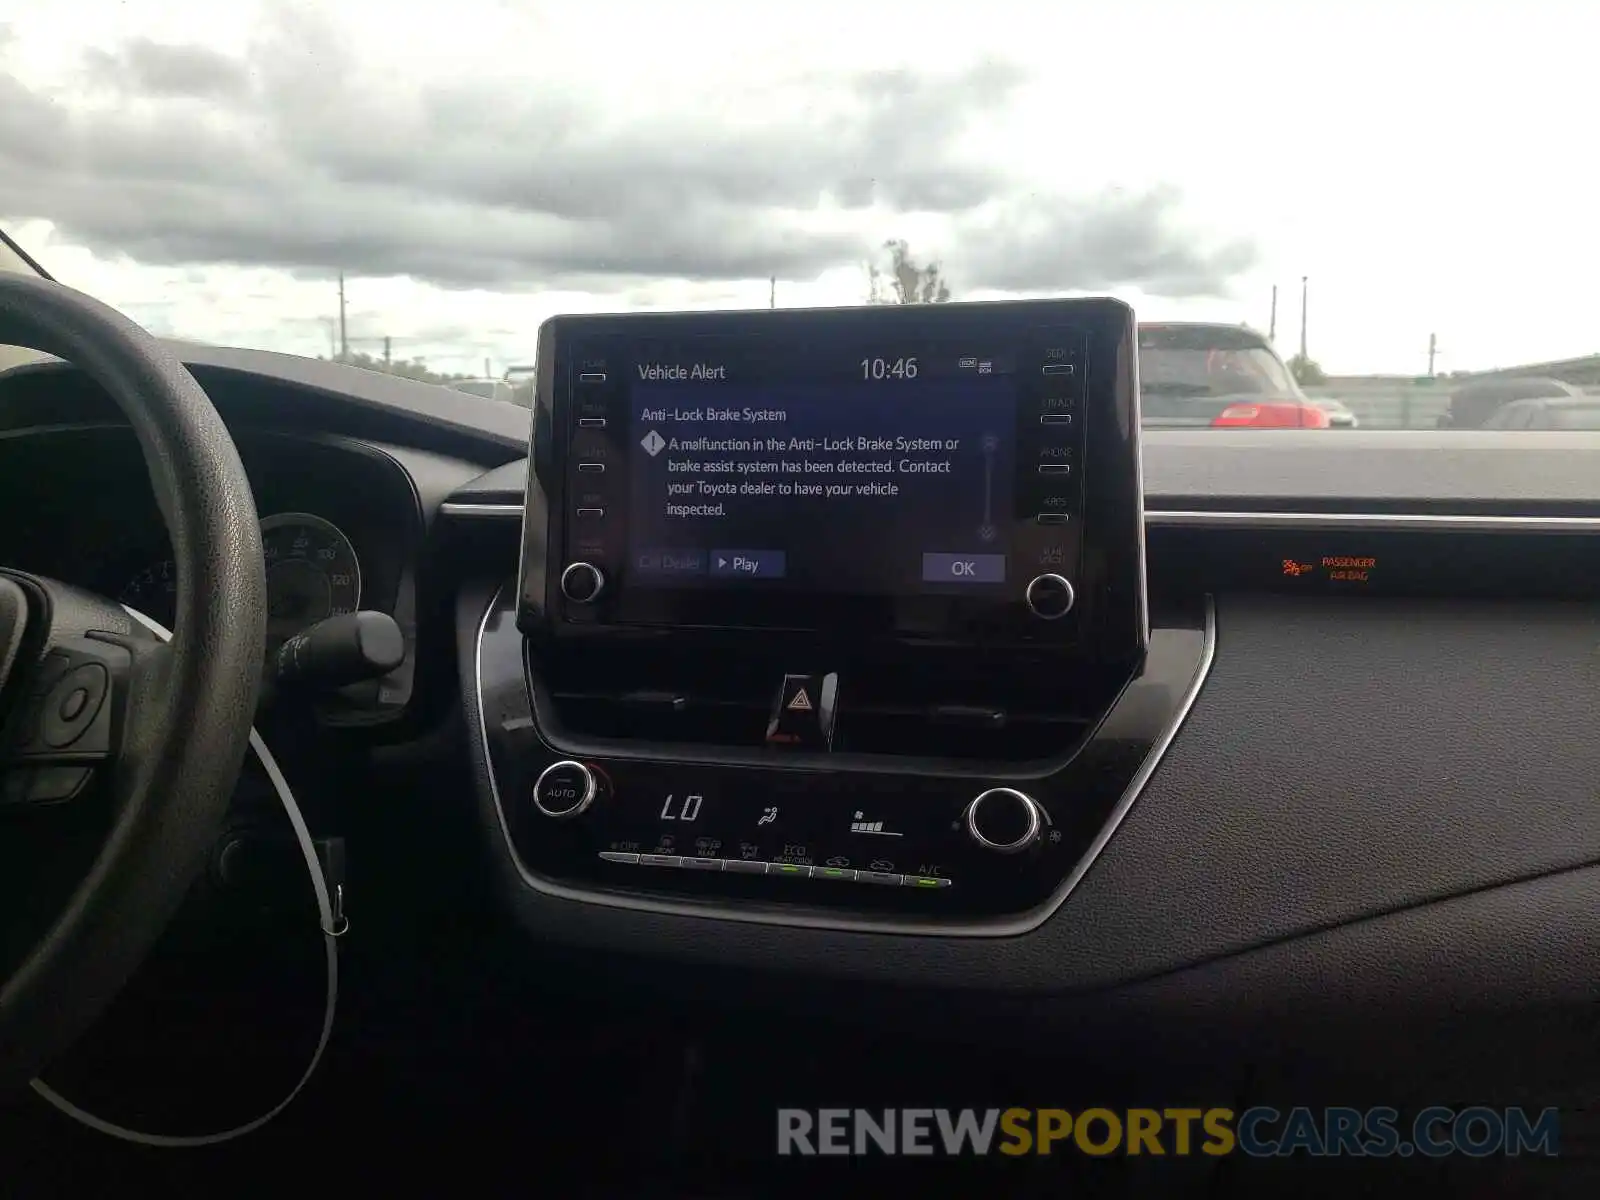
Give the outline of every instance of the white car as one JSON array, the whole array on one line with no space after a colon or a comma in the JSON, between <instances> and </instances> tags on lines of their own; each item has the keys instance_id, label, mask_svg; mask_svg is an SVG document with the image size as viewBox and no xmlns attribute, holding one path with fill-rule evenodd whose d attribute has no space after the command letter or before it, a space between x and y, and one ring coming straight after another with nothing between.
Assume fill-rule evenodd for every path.
<instances>
[{"instance_id":1,"label":"white car","mask_svg":"<svg viewBox=\"0 0 1600 1200\"><path fill-rule=\"evenodd\" d=\"M1329 413L1330 427L1335 428L1352 429L1359 427L1359 421L1353 412L1339 400L1329 397L1313 397L1306 397L1311 404Z\"/></svg>"}]
</instances>

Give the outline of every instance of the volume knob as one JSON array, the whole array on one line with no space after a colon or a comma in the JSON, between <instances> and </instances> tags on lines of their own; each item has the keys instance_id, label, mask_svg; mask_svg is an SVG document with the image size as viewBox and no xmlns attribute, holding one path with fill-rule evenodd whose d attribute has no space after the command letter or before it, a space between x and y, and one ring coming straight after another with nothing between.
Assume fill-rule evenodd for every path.
<instances>
[{"instance_id":1,"label":"volume knob","mask_svg":"<svg viewBox=\"0 0 1600 1200\"><path fill-rule=\"evenodd\" d=\"M1027 849L1039 840L1042 829L1042 813L1037 803L1025 793L1009 787L998 787L987 790L974 799L966 810L965 823L969 836L981 847L999 853L1016 853Z\"/></svg>"},{"instance_id":2,"label":"volume knob","mask_svg":"<svg viewBox=\"0 0 1600 1200\"><path fill-rule=\"evenodd\" d=\"M601 569L587 562L574 562L565 568L560 579L561 593L570 601L577 604L587 604L597 600L606 586L606 578Z\"/></svg>"},{"instance_id":3,"label":"volume knob","mask_svg":"<svg viewBox=\"0 0 1600 1200\"><path fill-rule=\"evenodd\" d=\"M1027 586L1024 597L1028 609L1037 617L1044 620L1055 620L1065 616L1070 612L1075 602L1075 592L1069 580L1059 574L1044 574L1034 578Z\"/></svg>"}]
</instances>

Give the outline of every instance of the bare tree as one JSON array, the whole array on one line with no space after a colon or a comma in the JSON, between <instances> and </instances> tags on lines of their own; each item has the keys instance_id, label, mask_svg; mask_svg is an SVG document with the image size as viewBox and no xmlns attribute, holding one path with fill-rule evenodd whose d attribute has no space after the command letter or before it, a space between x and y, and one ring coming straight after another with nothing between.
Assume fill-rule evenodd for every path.
<instances>
[{"instance_id":1,"label":"bare tree","mask_svg":"<svg viewBox=\"0 0 1600 1200\"><path fill-rule=\"evenodd\" d=\"M906 240L889 239L882 247L888 254L887 270L874 261L866 265L868 280L868 302L874 304L919 304L948 302L951 298L951 290L943 277L941 265L935 261L919 265L912 257Z\"/></svg>"}]
</instances>

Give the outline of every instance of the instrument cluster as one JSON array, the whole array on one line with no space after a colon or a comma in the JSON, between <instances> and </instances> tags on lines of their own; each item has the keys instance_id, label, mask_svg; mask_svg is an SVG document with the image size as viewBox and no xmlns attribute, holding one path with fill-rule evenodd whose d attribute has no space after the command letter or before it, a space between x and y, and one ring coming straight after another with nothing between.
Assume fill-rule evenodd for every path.
<instances>
[{"instance_id":1,"label":"instrument cluster","mask_svg":"<svg viewBox=\"0 0 1600 1200\"><path fill-rule=\"evenodd\" d=\"M309 512L279 512L261 519L261 529L268 594L268 647L269 651L296 633L326 617L359 611L362 599L362 563L349 536L334 522ZM119 601L147 615L170 629L175 622L176 568L170 557L137 569L118 592Z\"/></svg>"}]
</instances>

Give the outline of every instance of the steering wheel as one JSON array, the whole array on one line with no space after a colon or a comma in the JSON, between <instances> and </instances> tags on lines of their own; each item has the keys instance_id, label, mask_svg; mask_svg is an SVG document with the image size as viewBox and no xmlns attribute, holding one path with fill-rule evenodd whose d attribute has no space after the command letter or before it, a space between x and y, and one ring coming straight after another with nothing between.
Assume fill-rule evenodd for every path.
<instances>
[{"instance_id":1,"label":"steering wheel","mask_svg":"<svg viewBox=\"0 0 1600 1200\"><path fill-rule=\"evenodd\" d=\"M0 343L39 349L75 365L110 394L138 439L176 565L176 629L163 644L114 602L56 581L0 567L0 849L7 839L6 816L47 805L107 801L109 829L88 872L61 911L47 916L37 937L28 929L17 954L0 965L0 1095L24 1084L89 1026L143 960L171 918L218 835L247 747L262 666L266 609L263 555L253 497L235 445L205 393L161 342L97 300L50 281L0 272ZM0 526L22 527L30 514L0 512ZM18 935L12 919L0 914L0 931Z\"/></svg>"}]
</instances>

